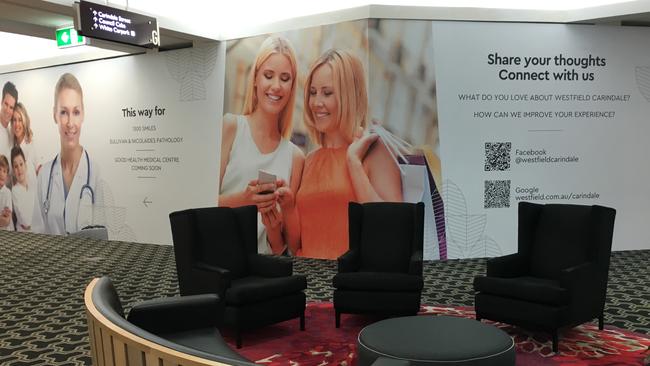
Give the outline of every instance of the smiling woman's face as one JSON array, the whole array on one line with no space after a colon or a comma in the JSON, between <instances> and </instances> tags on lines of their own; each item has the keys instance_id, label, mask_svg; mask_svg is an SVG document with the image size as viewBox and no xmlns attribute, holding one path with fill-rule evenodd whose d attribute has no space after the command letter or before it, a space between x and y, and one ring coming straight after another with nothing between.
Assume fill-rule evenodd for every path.
<instances>
[{"instance_id":1,"label":"smiling woman's face","mask_svg":"<svg viewBox=\"0 0 650 366\"><path fill-rule=\"evenodd\" d=\"M12 118L12 127L14 135L18 141L22 142L24 135L25 131L24 130L24 119L22 113L19 112L19 110L15 110L15 111Z\"/></svg>"},{"instance_id":2,"label":"smiling woman's face","mask_svg":"<svg viewBox=\"0 0 650 366\"><path fill-rule=\"evenodd\" d=\"M61 148L66 147L73 148L79 145L79 139L84 116L83 105L81 95L75 90L68 88L64 88L59 94L56 100L56 105L54 108L54 119L58 126L60 136Z\"/></svg>"},{"instance_id":3,"label":"smiling woman's face","mask_svg":"<svg viewBox=\"0 0 650 366\"><path fill-rule=\"evenodd\" d=\"M279 114L286 106L291 96L292 87L294 80L290 63L288 58L284 55L275 53L271 55L260 67L255 78L255 84L257 101L257 107L270 114Z\"/></svg>"},{"instance_id":4,"label":"smiling woman's face","mask_svg":"<svg viewBox=\"0 0 650 366\"><path fill-rule=\"evenodd\" d=\"M315 127L318 131L323 133L334 132L338 130L339 123L338 108L338 93L333 84L332 68L327 63L319 67L313 72L309 92L309 107L314 121Z\"/></svg>"}]
</instances>

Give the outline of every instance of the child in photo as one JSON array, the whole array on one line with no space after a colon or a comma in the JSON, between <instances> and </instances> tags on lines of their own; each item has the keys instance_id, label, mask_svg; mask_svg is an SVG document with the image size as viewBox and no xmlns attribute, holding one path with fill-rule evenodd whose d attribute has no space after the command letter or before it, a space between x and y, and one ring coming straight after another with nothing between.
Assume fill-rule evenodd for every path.
<instances>
[{"instance_id":1,"label":"child in photo","mask_svg":"<svg viewBox=\"0 0 650 366\"><path fill-rule=\"evenodd\" d=\"M0 154L0 230L14 231L14 227L12 217L12 213L13 209L11 191L6 186L9 170L9 164L6 156Z\"/></svg>"},{"instance_id":2,"label":"child in photo","mask_svg":"<svg viewBox=\"0 0 650 366\"><path fill-rule=\"evenodd\" d=\"M28 170L32 168L27 162L23 151L20 147L16 146L11 149L11 160L13 172L15 180L11 190L13 206L16 218L16 231L31 231L31 226L34 204L34 188L33 183L29 183L28 174Z\"/></svg>"}]
</instances>

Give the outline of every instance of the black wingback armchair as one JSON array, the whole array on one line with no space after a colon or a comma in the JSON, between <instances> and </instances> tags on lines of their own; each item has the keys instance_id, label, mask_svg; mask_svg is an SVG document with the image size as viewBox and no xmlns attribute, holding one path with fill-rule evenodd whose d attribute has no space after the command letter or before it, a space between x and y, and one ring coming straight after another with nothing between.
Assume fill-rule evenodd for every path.
<instances>
[{"instance_id":1,"label":"black wingback armchair","mask_svg":"<svg viewBox=\"0 0 650 366\"><path fill-rule=\"evenodd\" d=\"M241 331L300 317L300 328L304 331L304 314L306 299L303 290L307 287L306 277L302 275L292 275L293 269L291 259L257 254L257 210L254 205L235 208L217 207L190 209L171 213L170 217L179 285L181 295L215 293L225 300L224 323L235 331L237 347L241 347Z\"/></svg>"},{"instance_id":2,"label":"black wingback armchair","mask_svg":"<svg viewBox=\"0 0 650 366\"><path fill-rule=\"evenodd\" d=\"M600 330L604 325L604 311L615 214L615 210L607 207L564 204L539 204L519 202L518 253L487 260L487 276L475 277L474 282L476 317L494 320L550 332L553 339L553 352L558 351L558 332L560 328L574 326L598 318Z\"/></svg>"},{"instance_id":3,"label":"black wingback armchair","mask_svg":"<svg viewBox=\"0 0 650 366\"><path fill-rule=\"evenodd\" d=\"M336 327L340 327L340 314L345 313L371 313L385 315L413 315L419 311L421 293L423 286L422 270L423 246L424 204L382 202L361 204L349 202L349 251L338 258L338 272L333 279L335 318Z\"/></svg>"}]
</instances>

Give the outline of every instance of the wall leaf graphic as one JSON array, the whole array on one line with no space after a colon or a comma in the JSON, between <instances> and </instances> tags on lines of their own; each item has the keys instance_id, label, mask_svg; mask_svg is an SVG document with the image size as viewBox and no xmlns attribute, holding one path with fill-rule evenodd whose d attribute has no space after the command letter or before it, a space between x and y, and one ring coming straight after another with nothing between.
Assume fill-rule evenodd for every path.
<instances>
[{"instance_id":1,"label":"wall leaf graphic","mask_svg":"<svg viewBox=\"0 0 650 366\"><path fill-rule=\"evenodd\" d=\"M483 234L487 223L487 216L484 214L469 214L467 208L465 196L458 186L450 180L446 180L443 184L442 195L443 201L445 205L445 223L448 254L448 258L463 258L493 256L493 253L501 253L498 243Z\"/></svg>"},{"instance_id":2,"label":"wall leaf graphic","mask_svg":"<svg viewBox=\"0 0 650 366\"><path fill-rule=\"evenodd\" d=\"M471 249L469 255L471 257L495 257L502 256L503 254L501 249L497 242L491 238L487 236L482 236Z\"/></svg>"},{"instance_id":3,"label":"wall leaf graphic","mask_svg":"<svg viewBox=\"0 0 650 366\"><path fill-rule=\"evenodd\" d=\"M112 190L106 182L100 180L96 189L97 195L97 200L93 205L93 218L94 224L103 225L107 227L109 240L115 240L131 242L137 241L137 237L133 229L127 223L127 208L122 206L116 206L114 196Z\"/></svg>"},{"instance_id":4,"label":"wall leaf graphic","mask_svg":"<svg viewBox=\"0 0 650 366\"><path fill-rule=\"evenodd\" d=\"M206 100L206 92L205 79L210 76L216 66L216 62L218 53L216 44L211 43L191 48L167 52L166 57L167 69L173 79L179 82L179 101L185 101Z\"/></svg>"},{"instance_id":5,"label":"wall leaf graphic","mask_svg":"<svg viewBox=\"0 0 650 366\"><path fill-rule=\"evenodd\" d=\"M635 73L637 85L641 93L649 103L650 101L650 67L646 66L642 67L635 67Z\"/></svg>"}]
</instances>

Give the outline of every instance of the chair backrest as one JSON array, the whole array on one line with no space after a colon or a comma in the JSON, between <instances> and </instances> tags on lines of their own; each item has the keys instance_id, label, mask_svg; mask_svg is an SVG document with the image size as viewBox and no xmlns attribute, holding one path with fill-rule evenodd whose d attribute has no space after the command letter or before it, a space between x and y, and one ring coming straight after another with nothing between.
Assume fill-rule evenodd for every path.
<instances>
[{"instance_id":1,"label":"chair backrest","mask_svg":"<svg viewBox=\"0 0 650 366\"><path fill-rule=\"evenodd\" d=\"M359 204L351 202L349 206L350 248L358 248L360 255L360 270L378 272L408 272L412 254L417 251L422 251L423 245L423 233L424 215L423 204L383 202Z\"/></svg>"},{"instance_id":2,"label":"chair backrest","mask_svg":"<svg viewBox=\"0 0 650 366\"><path fill-rule=\"evenodd\" d=\"M236 209L227 207L212 207L208 208L194 209L195 214L197 233L196 249L194 252L194 258L195 262L202 262L230 270L233 279L242 277L248 275L248 260L242 230L242 226L236 213ZM248 228L247 230L257 231L256 222L253 227ZM256 218L257 212L252 213Z\"/></svg>"},{"instance_id":3,"label":"chair backrest","mask_svg":"<svg viewBox=\"0 0 650 366\"><path fill-rule=\"evenodd\" d=\"M96 278L87 286L84 297L88 323L93 365L117 365L140 364L146 359L146 364L169 364L189 366L221 366L225 365L252 366L256 364L202 351L175 343L149 332L131 323L125 319L119 297L109 277Z\"/></svg>"},{"instance_id":4,"label":"chair backrest","mask_svg":"<svg viewBox=\"0 0 650 366\"><path fill-rule=\"evenodd\" d=\"M232 280L248 275L248 256L256 252L257 228L257 211L255 206L245 206L236 208L221 207L196 208L171 213L170 217L179 282L184 282L181 278L194 267L203 264L220 267L229 270Z\"/></svg>"},{"instance_id":5,"label":"chair backrest","mask_svg":"<svg viewBox=\"0 0 650 366\"><path fill-rule=\"evenodd\" d=\"M520 215L528 216L528 220L536 220L536 225L520 222L520 230L531 230L529 254L530 258L530 273L535 276L557 280L562 270L590 261L595 263L607 272L611 248L615 210L600 206L592 206L568 204L553 204L530 206L535 204L526 203L524 207L520 204ZM530 212L531 208L538 211L535 215L522 215L522 210Z\"/></svg>"},{"instance_id":6,"label":"chair backrest","mask_svg":"<svg viewBox=\"0 0 650 366\"><path fill-rule=\"evenodd\" d=\"M196 240L197 232L194 217L194 211L190 209L186 210L173 212L169 215L171 227L174 253L179 284L181 295L185 295L203 293L203 289L197 287L195 291L187 289L194 289L194 282L192 273L193 259L193 244ZM215 288L212 292L218 292Z\"/></svg>"}]
</instances>

